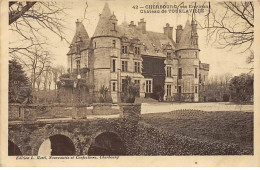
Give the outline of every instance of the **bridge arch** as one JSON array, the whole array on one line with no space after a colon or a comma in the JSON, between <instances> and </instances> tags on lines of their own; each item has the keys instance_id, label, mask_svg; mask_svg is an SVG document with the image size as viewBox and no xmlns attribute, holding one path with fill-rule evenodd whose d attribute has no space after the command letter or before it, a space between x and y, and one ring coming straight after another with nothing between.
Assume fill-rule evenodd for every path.
<instances>
[{"instance_id":1,"label":"bridge arch","mask_svg":"<svg viewBox=\"0 0 260 170\"><path fill-rule=\"evenodd\" d=\"M8 156L17 156L22 155L22 153L20 149L13 141L9 140L8 141Z\"/></svg>"},{"instance_id":2,"label":"bridge arch","mask_svg":"<svg viewBox=\"0 0 260 170\"><path fill-rule=\"evenodd\" d=\"M74 138L74 135L66 131L60 131L56 129L53 129L49 131L45 131L46 134L44 136L46 137L42 138L37 138L37 136L35 136L35 145L33 148L33 155L43 154L46 155L78 155L79 153L78 141L77 141L75 136ZM44 150L44 148L46 152L39 152L43 150Z\"/></svg>"},{"instance_id":3,"label":"bridge arch","mask_svg":"<svg viewBox=\"0 0 260 170\"><path fill-rule=\"evenodd\" d=\"M88 155L104 156L107 155L126 155L126 147L123 140L121 138L118 134L118 133L111 131L104 131L96 134L92 139L90 143L90 147L88 149Z\"/></svg>"}]
</instances>

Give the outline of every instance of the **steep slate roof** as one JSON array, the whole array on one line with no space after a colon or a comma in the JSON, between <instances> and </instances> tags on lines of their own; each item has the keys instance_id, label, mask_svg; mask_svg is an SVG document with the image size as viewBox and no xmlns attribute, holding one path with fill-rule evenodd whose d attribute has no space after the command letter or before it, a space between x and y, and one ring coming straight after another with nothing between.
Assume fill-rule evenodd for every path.
<instances>
[{"instance_id":1,"label":"steep slate roof","mask_svg":"<svg viewBox=\"0 0 260 170\"><path fill-rule=\"evenodd\" d=\"M76 49L76 44L81 38L80 47L80 51L87 49L89 46L90 40L87 32L82 22L77 21L76 24L76 32L71 43L70 50L68 53L68 55L75 53L76 53L77 47Z\"/></svg>"},{"instance_id":2,"label":"steep slate roof","mask_svg":"<svg viewBox=\"0 0 260 170\"><path fill-rule=\"evenodd\" d=\"M140 44L141 42L145 47L146 50L141 52L142 55L149 55L154 56L165 57L165 54L162 53L163 49L163 44L170 44L175 50L175 42L174 44L172 39L171 41L166 35L162 33L158 33L150 31L145 31L147 32L143 34L141 30L140 30L135 26L127 26L124 22L122 25L118 26L119 32L120 35L123 36L128 37L126 38L131 39L136 38L140 40ZM158 53L157 51L158 49Z\"/></svg>"},{"instance_id":3,"label":"steep slate roof","mask_svg":"<svg viewBox=\"0 0 260 170\"><path fill-rule=\"evenodd\" d=\"M109 27L110 23L110 20L109 20L112 15L111 11L110 10L107 2L106 2L102 12L100 15L100 16L97 26L93 35L93 37L99 36L103 36L110 35L110 31L111 32Z\"/></svg>"},{"instance_id":4,"label":"steep slate roof","mask_svg":"<svg viewBox=\"0 0 260 170\"><path fill-rule=\"evenodd\" d=\"M197 48L195 46L191 44L191 38L192 32L192 28L189 20L187 20L186 24L182 32L181 36L180 41L177 45L177 49L193 48Z\"/></svg>"}]
</instances>

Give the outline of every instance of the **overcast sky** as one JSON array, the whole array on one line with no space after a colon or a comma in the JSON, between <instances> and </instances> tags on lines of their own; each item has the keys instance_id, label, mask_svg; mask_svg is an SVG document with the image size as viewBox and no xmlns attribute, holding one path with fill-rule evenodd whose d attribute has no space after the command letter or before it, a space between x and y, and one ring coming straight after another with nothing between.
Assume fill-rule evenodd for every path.
<instances>
[{"instance_id":1,"label":"overcast sky","mask_svg":"<svg viewBox=\"0 0 260 170\"><path fill-rule=\"evenodd\" d=\"M70 8L66 10L67 15L66 20L68 29L66 29L66 38L71 42L75 32L75 22L77 19L82 20L85 27L90 37L93 35L96 26L99 18L99 14L101 13L104 6L105 2L108 2L111 12L115 11L114 12L118 20L118 24L121 24L125 19L128 23L133 20L136 24L141 18L144 18L146 22L146 28L148 31L163 32L163 28L167 22L174 27L174 31L173 35L175 40L175 31L176 27L180 24L185 25L187 19L191 20L191 17L187 14L143 14L139 12L139 10L131 8L135 5L141 6L148 5L152 5L154 1L143 1L137 0L121 1L117 0L111 1L92 1L88 0L88 7L86 10L86 19L83 20L84 16L84 12L86 7L86 1L78 0L71 2L66 2L64 1L58 5ZM218 75L226 73L232 73L233 75L237 75L243 72L248 72L249 65L246 64L246 56L249 54L241 53L235 49L231 51L226 49L218 49L211 44L207 44L206 39L206 30L198 30L199 40L199 46L201 50L200 55L201 61L210 64L210 75ZM66 55L69 50L69 46L67 43L60 41L60 38L50 34L50 43L53 45L49 49L56 60L52 63L55 65L64 65L67 69L67 57ZM204 14L196 16L197 20L201 20ZM180 4L178 3L174 3L169 1L168 4Z\"/></svg>"}]
</instances>

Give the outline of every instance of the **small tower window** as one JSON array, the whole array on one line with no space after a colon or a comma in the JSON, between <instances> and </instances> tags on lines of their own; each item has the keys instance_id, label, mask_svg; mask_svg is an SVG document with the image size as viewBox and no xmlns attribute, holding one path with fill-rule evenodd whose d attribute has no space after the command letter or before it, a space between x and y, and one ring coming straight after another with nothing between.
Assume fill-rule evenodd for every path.
<instances>
[{"instance_id":1,"label":"small tower window","mask_svg":"<svg viewBox=\"0 0 260 170\"><path fill-rule=\"evenodd\" d=\"M97 43L95 41L94 46L94 48L97 48Z\"/></svg>"},{"instance_id":2,"label":"small tower window","mask_svg":"<svg viewBox=\"0 0 260 170\"><path fill-rule=\"evenodd\" d=\"M198 53L196 52L194 52L195 58L198 58Z\"/></svg>"},{"instance_id":3,"label":"small tower window","mask_svg":"<svg viewBox=\"0 0 260 170\"><path fill-rule=\"evenodd\" d=\"M112 42L113 44L114 49L116 46L116 40L113 40Z\"/></svg>"},{"instance_id":4,"label":"small tower window","mask_svg":"<svg viewBox=\"0 0 260 170\"><path fill-rule=\"evenodd\" d=\"M178 78L181 79L182 79L182 68L179 68L178 71Z\"/></svg>"},{"instance_id":5,"label":"small tower window","mask_svg":"<svg viewBox=\"0 0 260 170\"><path fill-rule=\"evenodd\" d=\"M171 67L167 67L167 75L165 76L170 77L171 77Z\"/></svg>"},{"instance_id":6,"label":"small tower window","mask_svg":"<svg viewBox=\"0 0 260 170\"><path fill-rule=\"evenodd\" d=\"M167 96L171 96L171 85L167 85Z\"/></svg>"},{"instance_id":7,"label":"small tower window","mask_svg":"<svg viewBox=\"0 0 260 170\"><path fill-rule=\"evenodd\" d=\"M198 88L199 87L195 86L195 93L198 93Z\"/></svg>"},{"instance_id":8,"label":"small tower window","mask_svg":"<svg viewBox=\"0 0 260 170\"><path fill-rule=\"evenodd\" d=\"M197 68L195 68L195 78L199 77L197 75Z\"/></svg>"},{"instance_id":9,"label":"small tower window","mask_svg":"<svg viewBox=\"0 0 260 170\"><path fill-rule=\"evenodd\" d=\"M116 70L116 60L114 58L112 61L112 71L115 72Z\"/></svg>"},{"instance_id":10,"label":"small tower window","mask_svg":"<svg viewBox=\"0 0 260 170\"><path fill-rule=\"evenodd\" d=\"M79 74L80 70L80 60L77 60L77 64L76 62L77 66L77 71Z\"/></svg>"},{"instance_id":11,"label":"small tower window","mask_svg":"<svg viewBox=\"0 0 260 170\"><path fill-rule=\"evenodd\" d=\"M114 81L112 84L112 91L116 91L116 83Z\"/></svg>"}]
</instances>

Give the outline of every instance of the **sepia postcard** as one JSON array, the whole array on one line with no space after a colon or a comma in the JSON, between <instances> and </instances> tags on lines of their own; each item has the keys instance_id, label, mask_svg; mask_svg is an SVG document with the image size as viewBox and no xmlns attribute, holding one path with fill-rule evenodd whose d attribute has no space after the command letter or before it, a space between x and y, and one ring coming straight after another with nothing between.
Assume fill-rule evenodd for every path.
<instances>
[{"instance_id":1,"label":"sepia postcard","mask_svg":"<svg viewBox=\"0 0 260 170\"><path fill-rule=\"evenodd\" d=\"M211 1L149 0L57 0L15 1L1 0L0 5L1 18L0 23L1 51L0 66L1 72L0 157L0 166L102 166L106 167L117 166L129 167L174 166L210 167L219 166L260 166L260 108L259 104L260 52L260 1L231 1L215 0Z\"/></svg>"}]
</instances>

